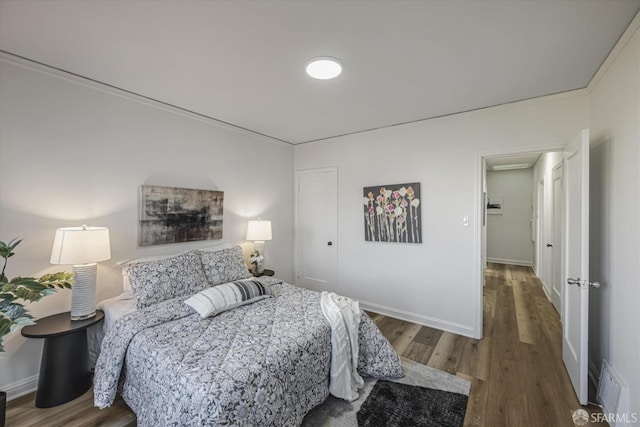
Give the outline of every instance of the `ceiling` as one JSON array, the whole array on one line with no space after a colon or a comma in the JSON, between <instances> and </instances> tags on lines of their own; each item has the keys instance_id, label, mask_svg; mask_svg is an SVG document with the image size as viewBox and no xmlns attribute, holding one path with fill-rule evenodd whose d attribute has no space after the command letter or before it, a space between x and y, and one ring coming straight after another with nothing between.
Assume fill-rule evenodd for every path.
<instances>
[{"instance_id":1,"label":"ceiling","mask_svg":"<svg viewBox=\"0 0 640 427\"><path fill-rule=\"evenodd\" d=\"M0 50L192 111L270 137L295 144L461 112L585 87L640 8L640 0L470 1L155 1L0 0ZM303 73L309 58L332 55L344 64L343 74L331 81L314 80Z\"/></svg>"}]
</instances>

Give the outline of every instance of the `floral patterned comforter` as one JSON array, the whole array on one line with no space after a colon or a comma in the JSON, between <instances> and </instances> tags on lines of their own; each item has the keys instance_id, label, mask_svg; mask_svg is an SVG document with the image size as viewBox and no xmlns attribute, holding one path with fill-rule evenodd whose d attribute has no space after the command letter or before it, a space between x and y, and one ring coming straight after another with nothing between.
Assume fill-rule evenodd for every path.
<instances>
[{"instance_id":1,"label":"floral patterned comforter","mask_svg":"<svg viewBox=\"0 0 640 427\"><path fill-rule=\"evenodd\" d=\"M183 303L185 298L175 298L132 313L119 321L104 338L94 377L95 406L102 408L112 405L118 390L137 416L138 426L213 426L217 425L276 426L300 425L305 414L328 397L329 374L331 351L329 323L325 320L320 307L320 293L277 282L271 288L275 296L221 314L215 317L202 319ZM358 371L363 375L381 378L396 378L403 375L398 356L369 317L363 313L359 331L360 353Z\"/></svg>"}]
</instances>

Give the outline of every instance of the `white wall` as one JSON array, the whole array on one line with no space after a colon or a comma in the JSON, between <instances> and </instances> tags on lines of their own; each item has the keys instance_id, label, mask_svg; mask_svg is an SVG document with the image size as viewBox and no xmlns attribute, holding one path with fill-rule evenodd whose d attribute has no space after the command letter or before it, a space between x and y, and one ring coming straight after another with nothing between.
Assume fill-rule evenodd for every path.
<instances>
[{"instance_id":1,"label":"white wall","mask_svg":"<svg viewBox=\"0 0 640 427\"><path fill-rule=\"evenodd\" d=\"M163 109L69 79L0 61L0 239L5 241L18 236L24 238L7 270L9 276L41 274L71 267L48 265L55 228L85 223L110 227L112 259L98 265L98 300L118 294L121 289L121 275L116 261L140 255L178 252L190 247L203 246L207 242L137 248L139 185L149 184L221 190L225 192L223 240L234 243L243 242L248 219L259 217L272 220L274 240L268 243L266 266L275 269L280 278L292 280L292 223L293 151L291 147ZM38 372L42 340L26 340L17 333L4 342L8 351L0 360L0 389L14 393L28 390ZM70 291L62 291L28 307L34 316L41 317L70 310Z\"/></svg>"},{"instance_id":2,"label":"white wall","mask_svg":"<svg viewBox=\"0 0 640 427\"><path fill-rule=\"evenodd\" d=\"M532 147L546 149L549 145L562 146L587 125L587 108L586 95L582 90L571 93L501 106L493 108L301 145L295 147L295 166L298 170L336 165L338 169L338 292L363 301L365 306L384 313L470 336L480 336L480 287L478 271L481 265L480 246L481 225L475 221L481 211L481 169L480 154L521 147L523 151L531 151ZM362 190L366 186L417 181L421 183L423 244L418 245L365 242L362 223ZM461 226L461 215L469 215L470 227Z\"/></svg>"},{"instance_id":3,"label":"white wall","mask_svg":"<svg viewBox=\"0 0 640 427\"><path fill-rule=\"evenodd\" d=\"M590 272L591 280L600 281L602 288L590 291L590 356L591 368L596 371L600 369L602 359L606 358L624 379L629 387L629 394L623 397L623 411L626 404L629 413L636 413L640 418L640 288L639 283L640 269L640 90L640 33L637 31L601 77L590 85L589 112L591 143L591 171ZM636 28L640 18L636 17Z\"/></svg>"},{"instance_id":4,"label":"white wall","mask_svg":"<svg viewBox=\"0 0 640 427\"><path fill-rule=\"evenodd\" d=\"M535 245L536 249L536 260L535 269L539 278L541 279L544 289L548 297L551 297L552 285L552 274L551 265L552 249L545 246L553 241L552 230L553 220L552 216L553 190L552 172L554 168L562 162L563 158L563 152L549 152L543 154L534 166L533 175L533 194L532 199L534 203L534 212L538 213L538 194L540 181L544 182L542 199L543 203L543 211L537 217L538 221L537 225L539 242Z\"/></svg>"},{"instance_id":5,"label":"white wall","mask_svg":"<svg viewBox=\"0 0 640 427\"><path fill-rule=\"evenodd\" d=\"M532 238L532 229L530 221L533 217L533 204L532 200L533 194L533 169L522 169L521 170L491 171L487 172L487 190L488 198L502 198L502 213L487 215L487 261L492 262L520 265L532 265L534 244Z\"/></svg>"}]
</instances>

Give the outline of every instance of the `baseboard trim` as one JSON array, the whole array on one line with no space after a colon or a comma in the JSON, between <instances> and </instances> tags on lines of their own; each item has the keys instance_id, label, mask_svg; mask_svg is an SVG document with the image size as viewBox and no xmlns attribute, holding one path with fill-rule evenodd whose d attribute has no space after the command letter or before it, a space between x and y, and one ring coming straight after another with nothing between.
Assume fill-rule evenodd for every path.
<instances>
[{"instance_id":1,"label":"baseboard trim","mask_svg":"<svg viewBox=\"0 0 640 427\"><path fill-rule=\"evenodd\" d=\"M530 261L515 260L511 259L493 258L487 258L487 262L495 263L500 264L505 264L523 266L533 267L533 263Z\"/></svg>"},{"instance_id":2,"label":"baseboard trim","mask_svg":"<svg viewBox=\"0 0 640 427\"><path fill-rule=\"evenodd\" d=\"M369 302L360 300L360 307L366 310L387 316L433 328L472 338L479 338L476 333L475 329L471 326L427 316Z\"/></svg>"},{"instance_id":3,"label":"baseboard trim","mask_svg":"<svg viewBox=\"0 0 640 427\"><path fill-rule=\"evenodd\" d=\"M541 281L543 291L546 296L547 297L550 302L551 300L551 296L547 287L546 283L540 278L539 277L540 283Z\"/></svg>"},{"instance_id":4,"label":"baseboard trim","mask_svg":"<svg viewBox=\"0 0 640 427\"><path fill-rule=\"evenodd\" d=\"M535 274L539 280L542 286L543 291L550 302L551 300L551 296L548 288L547 285L538 272L536 266L532 265Z\"/></svg>"},{"instance_id":5,"label":"baseboard trim","mask_svg":"<svg viewBox=\"0 0 640 427\"><path fill-rule=\"evenodd\" d=\"M39 375L35 375L3 386L7 394L7 402L33 392L37 390L37 386Z\"/></svg>"},{"instance_id":6,"label":"baseboard trim","mask_svg":"<svg viewBox=\"0 0 640 427\"><path fill-rule=\"evenodd\" d=\"M536 277L540 278L540 276L538 272L537 265L536 265L532 263L531 266L533 270L535 275L536 275Z\"/></svg>"}]
</instances>

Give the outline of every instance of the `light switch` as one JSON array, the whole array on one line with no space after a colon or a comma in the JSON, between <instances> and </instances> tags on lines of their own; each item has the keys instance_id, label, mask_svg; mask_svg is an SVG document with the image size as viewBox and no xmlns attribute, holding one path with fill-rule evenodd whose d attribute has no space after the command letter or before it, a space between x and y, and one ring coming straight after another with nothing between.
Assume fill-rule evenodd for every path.
<instances>
[{"instance_id":1,"label":"light switch","mask_svg":"<svg viewBox=\"0 0 640 427\"><path fill-rule=\"evenodd\" d=\"M468 227L469 225L469 219L468 215L461 215L460 220L462 226L464 227Z\"/></svg>"}]
</instances>

